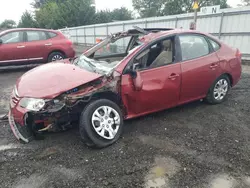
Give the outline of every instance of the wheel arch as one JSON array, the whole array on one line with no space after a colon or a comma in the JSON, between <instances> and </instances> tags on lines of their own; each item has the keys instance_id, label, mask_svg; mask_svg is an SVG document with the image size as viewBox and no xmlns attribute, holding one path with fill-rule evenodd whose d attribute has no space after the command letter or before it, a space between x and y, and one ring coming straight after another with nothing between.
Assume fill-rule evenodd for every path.
<instances>
[{"instance_id":1,"label":"wheel arch","mask_svg":"<svg viewBox=\"0 0 250 188\"><path fill-rule=\"evenodd\" d=\"M121 109L123 113L123 115L126 115L126 110L121 97L119 94L111 91L102 91L104 92L100 92L93 94L93 95L90 102L100 99L106 99L111 101L117 104Z\"/></svg>"},{"instance_id":2,"label":"wheel arch","mask_svg":"<svg viewBox=\"0 0 250 188\"><path fill-rule=\"evenodd\" d=\"M231 74L229 73L225 73L220 76L223 76L224 75L228 77L230 82L230 85L232 88L233 84L233 78Z\"/></svg>"},{"instance_id":3,"label":"wheel arch","mask_svg":"<svg viewBox=\"0 0 250 188\"><path fill-rule=\"evenodd\" d=\"M64 51L59 49L54 49L56 50L52 50L49 54L48 53L47 60L51 54L57 52L61 53L65 56L63 57L66 57L66 55Z\"/></svg>"}]
</instances>

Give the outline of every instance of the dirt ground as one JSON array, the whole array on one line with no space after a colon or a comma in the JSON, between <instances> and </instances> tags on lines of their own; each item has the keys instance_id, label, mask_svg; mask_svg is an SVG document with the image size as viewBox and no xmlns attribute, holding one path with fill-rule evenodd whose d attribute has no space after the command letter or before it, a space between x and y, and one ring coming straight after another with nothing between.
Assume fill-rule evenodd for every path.
<instances>
[{"instance_id":1,"label":"dirt ground","mask_svg":"<svg viewBox=\"0 0 250 188\"><path fill-rule=\"evenodd\" d=\"M227 101L220 105L212 106L200 101L125 122L125 130L122 138L113 146L100 150L89 149L81 142L77 128L67 132L52 134L47 134L45 140L35 141L24 145L17 142L14 137L7 122L0 122L0 188L18 188L85 188L118 187L131 188L140 187L149 188L153 187L166 188L250 188L250 70L250 66L244 66L242 78L239 84L231 90ZM16 79L26 71L22 70L14 72L0 73L0 114L6 112L8 108L8 98Z\"/></svg>"}]
</instances>

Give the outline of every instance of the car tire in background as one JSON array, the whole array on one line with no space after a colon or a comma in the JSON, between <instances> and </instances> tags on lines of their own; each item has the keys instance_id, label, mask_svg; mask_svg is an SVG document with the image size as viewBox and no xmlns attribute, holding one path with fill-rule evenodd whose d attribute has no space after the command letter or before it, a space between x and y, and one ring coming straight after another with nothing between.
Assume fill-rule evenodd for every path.
<instances>
[{"instance_id":1,"label":"car tire in background","mask_svg":"<svg viewBox=\"0 0 250 188\"><path fill-rule=\"evenodd\" d=\"M48 62L51 62L61 60L65 58L65 55L63 53L59 52L52 52L48 57Z\"/></svg>"},{"instance_id":2,"label":"car tire in background","mask_svg":"<svg viewBox=\"0 0 250 188\"><path fill-rule=\"evenodd\" d=\"M98 148L103 148L113 144L119 139L122 133L123 127L123 116L119 106L115 103L109 100L103 99L99 99L88 104L85 108L81 114L79 128L80 133L81 137L88 146Z\"/></svg>"},{"instance_id":3,"label":"car tire in background","mask_svg":"<svg viewBox=\"0 0 250 188\"><path fill-rule=\"evenodd\" d=\"M213 84L210 88L206 98L206 101L211 104L219 104L225 101L227 97L229 91L231 87L231 83L229 77L227 75L223 75L218 78L217 78Z\"/></svg>"}]
</instances>

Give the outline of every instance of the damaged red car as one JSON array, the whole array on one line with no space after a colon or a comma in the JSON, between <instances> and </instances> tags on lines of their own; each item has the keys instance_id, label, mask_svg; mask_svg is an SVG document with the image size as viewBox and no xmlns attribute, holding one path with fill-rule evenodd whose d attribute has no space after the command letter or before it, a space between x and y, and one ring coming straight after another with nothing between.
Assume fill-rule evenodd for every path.
<instances>
[{"instance_id":1,"label":"damaged red car","mask_svg":"<svg viewBox=\"0 0 250 188\"><path fill-rule=\"evenodd\" d=\"M73 122L79 122L79 129L82 140L89 146L101 148L109 146L118 140L122 133L124 120L133 118L187 103L196 100L203 99L212 104L219 104L225 100L230 89L237 84L241 76L241 56L240 52L229 47L210 35L194 31L190 31L170 29L143 29L136 27L130 30L113 34L109 36L77 58L58 61L40 66L29 71L17 80L10 102L9 123L16 138L27 143L45 131L59 131L69 129Z\"/></svg>"}]
</instances>

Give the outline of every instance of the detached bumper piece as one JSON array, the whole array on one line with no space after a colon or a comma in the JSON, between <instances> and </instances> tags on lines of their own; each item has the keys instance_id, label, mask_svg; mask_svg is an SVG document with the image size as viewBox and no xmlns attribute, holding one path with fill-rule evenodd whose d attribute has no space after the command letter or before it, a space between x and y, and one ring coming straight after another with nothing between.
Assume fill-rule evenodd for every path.
<instances>
[{"instance_id":1,"label":"detached bumper piece","mask_svg":"<svg viewBox=\"0 0 250 188\"><path fill-rule=\"evenodd\" d=\"M30 129L27 125L21 126L20 124L16 123L12 115L11 114L10 112L8 118L9 119L9 123L13 133L15 136L20 142L27 143L34 139L34 135L33 135L31 130Z\"/></svg>"}]
</instances>

